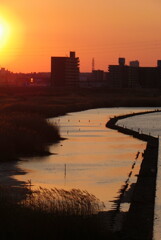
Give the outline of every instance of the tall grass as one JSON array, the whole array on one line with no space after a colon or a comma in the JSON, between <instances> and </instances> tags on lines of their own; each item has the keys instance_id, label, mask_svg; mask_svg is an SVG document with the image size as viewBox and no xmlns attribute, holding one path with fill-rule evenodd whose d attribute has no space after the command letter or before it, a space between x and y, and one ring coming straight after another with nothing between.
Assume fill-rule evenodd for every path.
<instances>
[{"instance_id":1,"label":"tall grass","mask_svg":"<svg viewBox=\"0 0 161 240\"><path fill-rule=\"evenodd\" d=\"M43 154L48 152L48 147L49 143L55 142L60 139L59 129L57 126L50 123L40 115L32 113L33 114L18 112L13 112L9 114L8 113L0 114L0 161L7 160L12 160L20 156L24 155L28 155Z\"/></svg>"},{"instance_id":2,"label":"tall grass","mask_svg":"<svg viewBox=\"0 0 161 240\"><path fill-rule=\"evenodd\" d=\"M93 195L84 190L85 191L83 191L79 189L73 189L69 191L63 189L59 189L55 188L50 190L45 188L39 187L40 188L36 190L31 193L28 194L27 198L23 201L20 203L24 205L22 206L28 207L34 210L34 211L38 211L51 213L55 215L65 215L69 216L74 215L88 215L95 214L102 210L105 207L103 202L102 202Z\"/></svg>"},{"instance_id":3,"label":"tall grass","mask_svg":"<svg viewBox=\"0 0 161 240\"><path fill-rule=\"evenodd\" d=\"M16 193L11 194L11 189L3 187L0 192L0 210L1 214L0 221L0 235L2 240L11 239L21 240L28 239L49 239L64 240L69 238L72 239L89 239L108 239L107 235L112 234L108 232L102 232L102 223L97 215L98 211L103 210L104 204L95 197L86 191L82 191L78 189L72 189L70 192L63 189L52 189L50 190L41 188L29 193L26 199L22 200L17 203L16 200L21 198L16 197ZM111 240L114 238L110 237L109 239Z\"/></svg>"}]
</instances>

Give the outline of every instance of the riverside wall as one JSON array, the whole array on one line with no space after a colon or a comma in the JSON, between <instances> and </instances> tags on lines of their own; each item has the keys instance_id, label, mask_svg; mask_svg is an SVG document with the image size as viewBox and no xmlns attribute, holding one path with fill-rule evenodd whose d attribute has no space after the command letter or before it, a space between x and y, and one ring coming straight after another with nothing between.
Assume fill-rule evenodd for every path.
<instances>
[{"instance_id":1,"label":"riverside wall","mask_svg":"<svg viewBox=\"0 0 161 240\"><path fill-rule=\"evenodd\" d=\"M138 115L144 114L153 113L160 110L151 111L135 113L119 116L112 118L107 122L106 127L113 129L125 134L130 135L134 137L147 142L147 146L145 150L143 155L143 159L135 186L131 202L130 208L125 219L122 229L120 233L120 239L127 240L153 240L153 230L155 211L155 204L156 186L158 163L158 156L159 138L157 138L129 129L116 125L117 121L121 119ZM158 238L154 240L159 240Z\"/></svg>"}]
</instances>

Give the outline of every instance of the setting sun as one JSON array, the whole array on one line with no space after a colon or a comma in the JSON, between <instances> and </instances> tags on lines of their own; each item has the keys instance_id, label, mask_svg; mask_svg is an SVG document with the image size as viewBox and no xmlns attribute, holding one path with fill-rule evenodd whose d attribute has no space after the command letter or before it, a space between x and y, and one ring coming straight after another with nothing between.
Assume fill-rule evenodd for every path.
<instances>
[{"instance_id":1,"label":"setting sun","mask_svg":"<svg viewBox=\"0 0 161 240\"><path fill-rule=\"evenodd\" d=\"M121 56L125 57L127 62L138 59L142 66L155 66L157 59L160 59L161 43L161 29L160 24L161 16L160 12L161 6L161 1L157 0L153 0L131 1L127 0L119 1L120 0L111 1L103 0L99 1L97 0L89 1L85 4L80 0L75 1L73 0L57 1L49 0L44 1L38 0L33 0L31 8L31 1L21 0L1 0L0 9L0 59L1 65L14 71L31 72L37 72L41 71L50 72L50 56L63 56L73 48L79 57L81 62L80 67L80 71L85 72L91 71L91 63L93 56L95 60L95 68L105 70L106 72L109 64L116 64L118 57Z\"/></svg>"},{"instance_id":2,"label":"setting sun","mask_svg":"<svg viewBox=\"0 0 161 240\"><path fill-rule=\"evenodd\" d=\"M4 49L3 48L8 42L10 38L11 32L10 26L7 21L3 20L5 19L0 18L0 49Z\"/></svg>"},{"instance_id":3,"label":"setting sun","mask_svg":"<svg viewBox=\"0 0 161 240\"><path fill-rule=\"evenodd\" d=\"M1 11L0 20L0 62L2 66L8 66L10 69L9 64L12 64L17 58L22 50L22 40L24 35L23 32L24 27L22 27L22 21L15 15L11 12L4 9Z\"/></svg>"}]
</instances>

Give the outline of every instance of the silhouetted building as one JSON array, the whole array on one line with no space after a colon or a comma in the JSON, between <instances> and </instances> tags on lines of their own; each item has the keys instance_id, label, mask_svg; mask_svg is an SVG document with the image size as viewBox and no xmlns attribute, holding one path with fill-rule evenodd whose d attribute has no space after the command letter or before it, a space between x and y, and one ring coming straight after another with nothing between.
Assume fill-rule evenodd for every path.
<instances>
[{"instance_id":1,"label":"silhouetted building","mask_svg":"<svg viewBox=\"0 0 161 240\"><path fill-rule=\"evenodd\" d=\"M130 61L129 66L130 64L129 69L129 74L128 87L131 88L139 88L141 87L139 81L139 61L137 60L133 61Z\"/></svg>"},{"instance_id":2,"label":"silhouetted building","mask_svg":"<svg viewBox=\"0 0 161 240\"><path fill-rule=\"evenodd\" d=\"M126 66L125 63L125 59L121 58L121 60L119 57L119 65L109 65L109 74L111 85L111 87L116 88L160 88L161 86L161 60L157 60L157 67L139 67L139 61L132 61L130 62L130 66Z\"/></svg>"},{"instance_id":3,"label":"silhouetted building","mask_svg":"<svg viewBox=\"0 0 161 240\"><path fill-rule=\"evenodd\" d=\"M157 88L158 86L157 72L157 68L155 67L140 67L139 70L139 82L141 87L144 88Z\"/></svg>"},{"instance_id":4,"label":"silhouetted building","mask_svg":"<svg viewBox=\"0 0 161 240\"><path fill-rule=\"evenodd\" d=\"M130 67L139 67L139 61L137 60L133 61L130 61Z\"/></svg>"},{"instance_id":5,"label":"silhouetted building","mask_svg":"<svg viewBox=\"0 0 161 240\"><path fill-rule=\"evenodd\" d=\"M118 61L120 66L124 66L125 64L125 58L119 58Z\"/></svg>"},{"instance_id":6,"label":"silhouetted building","mask_svg":"<svg viewBox=\"0 0 161 240\"><path fill-rule=\"evenodd\" d=\"M93 81L99 82L104 80L104 71L102 70L93 70L92 73L92 77Z\"/></svg>"},{"instance_id":7,"label":"silhouetted building","mask_svg":"<svg viewBox=\"0 0 161 240\"><path fill-rule=\"evenodd\" d=\"M0 71L0 85L8 85L14 82L15 78L13 73L9 71L4 68L1 68Z\"/></svg>"},{"instance_id":8,"label":"silhouetted building","mask_svg":"<svg viewBox=\"0 0 161 240\"><path fill-rule=\"evenodd\" d=\"M108 83L109 78L108 77L109 73L107 72L102 71L104 70L93 70L92 72L80 73L80 87L89 88L97 88L101 87L108 86L109 81Z\"/></svg>"},{"instance_id":9,"label":"silhouetted building","mask_svg":"<svg viewBox=\"0 0 161 240\"><path fill-rule=\"evenodd\" d=\"M157 79L158 87L161 88L161 60L157 60L157 77L158 81Z\"/></svg>"},{"instance_id":10,"label":"silhouetted building","mask_svg":"<svg viewBox=\"0 0 161 240\"><path fill-rule=\"evenodd\" d=\"M141 67L137 68L139 69L139 82L142 88L160 88L161 86L161 60L157 60L157 67Z\"/></svg>"},{"instance_id":11,"label":"silhouetted building","mask_svg":"<svg viewBox=\"0 0 161 240\"><path fill-rule=\"evenodd\" d=\"M109 78L111 87L116 88L124 88L128 87L128 72L129 66L126 66L125 63L125 58L119 58L118 61L119 65L109 65Z\"/></svg>"},{"instance_id":12,"label":"silhouetted building","mask_svg":"<svg viewBox=\"0 0 161 240\"><path fill-rule=\"evenodd\" d=\"M60 87L69 87L67 86L74 87L78 87L79 85L79 58L77 57L75 57L75 52L70 52L70 57L51 57L51 86Z\"/></svg>"},{"instance_id":13,"label":"silhouetted building","mask_svg":"<svg viewBox=\"0 0 161 240\"><path fill-rule=\"evenodd\" d=\"M161 60L157 60L157 67L161 67Z\"/></svg>"},{"instance_id":14,"label":"silhouetted building","mask_svg":"<svg viewBox=\"0 0 161 240\"><path fill-rule=\"evenodd\" d=\"M128 78L129 76L128 83L128 87L131 88L140 88L141 86L139 82L139 67L131 67L130 65L129 69L129 73L127 74L129 74Z\"/></svg>"}]
</instances>

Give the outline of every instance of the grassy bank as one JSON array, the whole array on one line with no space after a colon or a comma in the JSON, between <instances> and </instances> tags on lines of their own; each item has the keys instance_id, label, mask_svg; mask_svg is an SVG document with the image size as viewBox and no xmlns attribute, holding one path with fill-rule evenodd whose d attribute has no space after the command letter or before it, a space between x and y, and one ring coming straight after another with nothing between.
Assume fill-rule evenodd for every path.
<instances>
[{"instance_id":1,"label":"grassy bank","mask_svg":"<svg viewBox=\"0 0 161 240\"><path fill-rule=\"evenodd\" d=\"M57 126L52 126L44 119L52 117L63 115L69 112L101 107L136 107L151 106L156 107L161 105L161 92L158 90L138 90L126 89L120 90L104 89L81 89L69 90L45 88L33 88L35 87L21 88L7 87L5 88L0 88L0 123L1 127L0 132L0 139L1 143L0 148L0 161L11 160L21 156L35 154L40 155L48 152L48 143L54 142L60 139L58 128Z\"/></svg>"},{"instance_id":2,"label":"grassy bank","mask_svg":"<svg viewBox=\"0 0 161 240\"><path fill-rule=\"evenodd\" d=\"M51 124L44 118L40 115L32 113L20 112L11 112L9 113L0 113L0 152L0 161L11 161L17 159L21 156L29 156L47 154L49 153L48 148L49 144L58 141L60 138L59 130L58 127Z\"/></svg>"},{"instance_id":3,"label":"grassy bank","mask_svg":"<svg viewBox=\"0 0 161 240\"><path fill-rule=\"evenodd\" d=\"M121 90L97 89L76 89L71 91L63 90L55 90L48 88L11 88L1 89L0 87L0 111L8 113L13 112L37 113L45 117L52 117L65 114L65 113L75 111L99 107L154 107L161 106L161 92L154 90L137 90L137 91L130 89Z\"/></svg>"}]
</instances>

